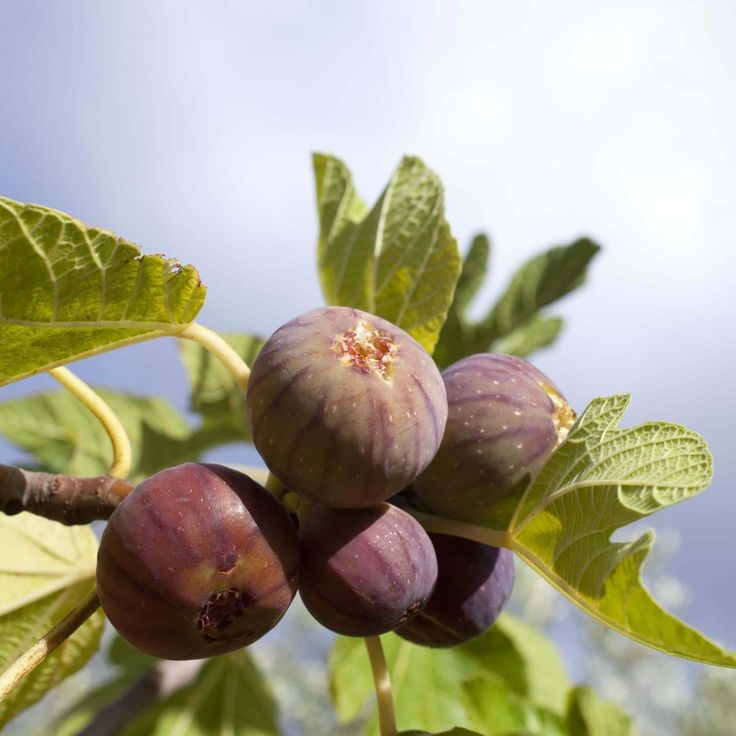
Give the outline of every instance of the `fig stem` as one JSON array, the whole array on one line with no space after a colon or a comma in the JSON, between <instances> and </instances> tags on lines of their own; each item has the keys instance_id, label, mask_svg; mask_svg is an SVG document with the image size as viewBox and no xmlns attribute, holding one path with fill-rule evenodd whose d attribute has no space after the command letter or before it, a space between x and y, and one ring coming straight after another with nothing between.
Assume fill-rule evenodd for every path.
<instances>
[{"instance_id":1,"label":"fig stem","mask_svg":"<svg viewBox=\"0 0 736 736\"><path fill-rule=\"evenodd\" d=\"M398 732L395 718L394 707L390 677L381 641L379 636L371 636L364 638L372 670L377 700L380 736L397 736Z\"/></svg>"},{"instance_id":2,"label":"fig stem","mask_svg":"<svg viewBox=\"0 0 736 736\"><path fill-rule=\"evenodd\" d=\"M4 700L18 686L22 679L32 672L50 654L62 643L70 637L100 606L95 588L93 589L68 614L17 659L0 675L0 701Z\"/></svg>"},{"instance_id":3,"label":"fig stem","mask_svg":"<svg viewBox=\"0 0 736 736\"><path fill-rule=\"evenodd\" d=\"M177 337L194 341L211 353L220 361L243 391L246 390L250 374L250 369L237 352L222 337L212 330L197 323L188 323L175 333Z\"/></svg>"},{"instance_id":4,"label":"fig stem","mask_svg":"<svg viewBox=\"0 0 736 736\"><path fill-rule=\"evenodd\" d=\"M510 532L492 529L425 513L409 508L404 509L410 514L429 532L463 537L480 543L496 547L512 548L513 536Z\"/></svg>"},{"instance_id":5,"label":"fig stem","mask_svg":"<svg viewBox=\"0 0 736 736\"><path fill-rule=\"evenodd\" d=\"M119 478L126 478L130 473L132 462L132 453L131 444L127 433L119 418L108 404L90 386L64 366L49 369L48 373L75 396L101 423L110 440L113 451L113 460L107 474Z\"/></svg>"}]
</instances>

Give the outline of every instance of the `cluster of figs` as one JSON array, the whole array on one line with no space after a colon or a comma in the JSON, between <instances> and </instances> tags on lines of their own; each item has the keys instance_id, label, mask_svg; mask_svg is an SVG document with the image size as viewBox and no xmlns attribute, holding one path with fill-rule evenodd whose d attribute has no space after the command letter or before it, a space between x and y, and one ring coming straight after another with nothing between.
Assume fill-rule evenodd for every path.
<instances>
[{"instance_id":1,"label":"cluster of figs","mask_svg":"<svg viewBox=\"0 0 736 736\"><path fill-rule=\"evenodd\" d=\"M298 591L309 613L328 629L348 636L372 636L391 631L417 644L435 647L455 646L481 634L493 624L510 596L514 578L512 553L460 537L427 532L409 512L416 507L448 518L493 525L564 437L575 417L559 391L542 373L521 358L488 353L469 356L440 372L426 351L403 330L376 316L352 308L330 307L313 310L285 324L269 338L253 365L246 396L247 415L256 448L273 475L300 499L297 514L290 513L271 493L244 473L216 464L188 463L166 469L141 482L111 515L100 544L97 569L98 596L109 619L126 640L147 653L167 659L193 659L216 655L251 644L276 625Z\"/></svg>"}]
</instances>

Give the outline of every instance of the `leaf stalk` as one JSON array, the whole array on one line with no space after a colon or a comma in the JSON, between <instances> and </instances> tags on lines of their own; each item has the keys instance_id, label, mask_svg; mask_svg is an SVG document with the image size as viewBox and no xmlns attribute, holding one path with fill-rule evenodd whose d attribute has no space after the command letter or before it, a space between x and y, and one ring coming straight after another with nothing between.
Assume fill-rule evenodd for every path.
<instances>
[{"instance_id":1,"label":"leaf stalk","mask_svg":"<svg viewBox=\"0 0 736 736\"><path fill-rule=\"evenodd\" d=\"M120 478L126 478L130 473L132 462L132 453L131 444L126 431L119 418L108 404L90 386L64 366L59 366L47 372L73 394L101 423L111 442L113 451L113 461L108 471L109 475Z\"/></svg>"}]
</instances>

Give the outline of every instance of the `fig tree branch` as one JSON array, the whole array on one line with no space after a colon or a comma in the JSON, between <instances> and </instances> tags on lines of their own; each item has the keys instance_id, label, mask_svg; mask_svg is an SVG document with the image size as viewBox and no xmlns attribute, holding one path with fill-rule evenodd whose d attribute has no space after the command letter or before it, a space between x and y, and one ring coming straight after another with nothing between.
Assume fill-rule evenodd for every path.
<instances>
[{"instance_id":1,"label":"fig tree branch","mask_svg":"<svg viewBox=\"0 0 736 736\"><path fill-rule=\"evenodd\" d=\"M124 480L108 475L89 477L76 477L32 471L0 464L0 511L10 515L26 511L69 525L84 524L101 519L107 519L120 502L133 488L132 484Z\"/></svg>"}]
</instances>

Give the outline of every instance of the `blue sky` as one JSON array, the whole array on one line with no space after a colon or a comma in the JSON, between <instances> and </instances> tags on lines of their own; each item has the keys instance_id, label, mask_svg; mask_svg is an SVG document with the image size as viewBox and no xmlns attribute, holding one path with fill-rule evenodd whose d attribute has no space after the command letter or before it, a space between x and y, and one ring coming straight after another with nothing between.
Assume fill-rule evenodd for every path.
<instances>
[{"instance_id":1,"label":"blue sky","mask_svg":"<svg viewBox=\"0 0 736 736\"><path fill-rule=\"evenodd\" d=\"M375 198L403 153L418 154L439 173L446 186L448 218L463 247L476 230L488 230L494 241L494 272L483 297L488 301L520 261L544 247L588 234L604 244L587 288L559 307L569 323L559 343L535 359L581 410L592 397L625 391L634 395L629 421L659 418L687 425L707 437L716 458L716 479L710 492L651 520L654 527L678 527L684 541L670 568L695 594L686 619L736 648L733 549L736 474L733 323L736 265L736 6L729 2L484 2L191 2L6 0L3 4L0 51L0 192L11 198L51 205L157 251L197 265L210 292L200 320L212 328L269 333L289 318L321 303L314 260L316 224L309 152L330 151L348 162L366 199ZM186 385L171 342L163 341L78 363L78 373L94 383L162 394L184 408ZM40 377L2 390L1 400L52 385Z\"/></svg>"}]
</instances>

